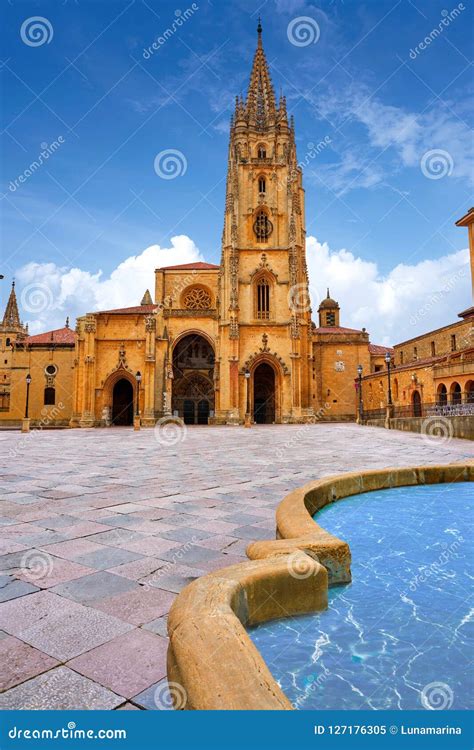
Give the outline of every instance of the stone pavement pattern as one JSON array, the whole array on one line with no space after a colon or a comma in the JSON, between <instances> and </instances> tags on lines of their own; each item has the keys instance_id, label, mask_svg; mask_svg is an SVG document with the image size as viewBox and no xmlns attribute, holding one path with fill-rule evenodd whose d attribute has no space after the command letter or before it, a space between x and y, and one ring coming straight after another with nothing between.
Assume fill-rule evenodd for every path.
<instances>
[{"instance_id":1,"label":"stone pavement pattern","mask_svg":"<svg viewBox=\"0 0 474 750\"><path fill-rule=\"evenodd\" d=\"M56 709L166 708L166 615L177 593L194 578L245 559L245 546L252 540L274 538L276 504L290 491L308 481L338 472L414 464L451 462L474 459L474 445L467 441L429 439L421 435L348 424L321 424L304 426L256 426L249 430L237 427L193 427L174 433L152 430L133 431L129 429L51 431L30 433L0 432L0 663L0 709L19 708Z\"/></svg>"}]
</instances>

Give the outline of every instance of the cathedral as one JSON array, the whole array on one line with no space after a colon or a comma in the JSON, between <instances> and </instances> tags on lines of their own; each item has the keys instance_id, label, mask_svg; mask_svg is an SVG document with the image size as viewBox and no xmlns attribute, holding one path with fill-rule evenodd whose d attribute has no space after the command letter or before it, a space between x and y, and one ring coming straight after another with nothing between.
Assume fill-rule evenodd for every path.
<instances>
[{"instance_id":1,"label":"cathedral","mask_svg":"<svg viewBox=\"0 0 474 750\"><path fill-rule=\"evenodd\" d=\"M262 43L261 24L246 98L237 97L230 128L224 220L220 265L199 262L156 269L152 296L148 289L135 307L91 312L78 318L75 331L69 327L30 337L19 316L14 285L0 329L1 367L0 420L13 425L26 416L36 425L83 427L138 424L151 427L163 418L178 417L188 424L304 423L319 420L353 420L357 412L357 396L354 385L359 364L367 375L383 365L386 348L370 345L367 331L341 327L339 304L327 293L313 322L310 303L305 241L305 199L302 170L297 158L293 117L288 119L285 96L276 99Z\"/></svg>"}]
</instances>

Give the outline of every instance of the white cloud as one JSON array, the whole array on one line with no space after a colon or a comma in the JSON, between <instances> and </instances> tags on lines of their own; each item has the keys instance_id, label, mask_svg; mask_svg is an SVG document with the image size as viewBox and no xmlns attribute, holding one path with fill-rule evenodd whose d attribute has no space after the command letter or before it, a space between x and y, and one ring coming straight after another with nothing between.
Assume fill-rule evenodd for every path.
<instances>
[{"instance_id":1,"label":"white cloud","mask_svg":"<svg viewBox=\"0 0 474 750\"><path fill-rule=\"evenodd\" d=\"M19 269L16 273L18 296L24 320L29 323L30 333L36 333L64 326L66 316L70 316L72 326L75 318L88 312L97 310L131 306L139 304L146 289L154 296L154 272L157 267L199 261L203 259L198 249L190 238L185 235L171 237L171 248L162 248L157 245L152 245L139 254L127 258L117 266L108 278L103 278L103 273L99 270L96 274L77 268L65 268L52 263L29 263Z\"/></svg>"},{"instance_id":2,"label":"white cloud","mask_svg":"<svg viewBox=\"0 0 474 750\"><path fill-rule=\"evenodd\" d=\"M446 151L452 159L453 167L450 177L473 183L474 167L474 157L469 125L457 114L458 104L450 101L437 102L424 112L411 112L401 107L390 105L373 96L367 86L356 81L343 89L332 90L326 95L320 94L312 99L319 116L327 119L348 134L349 143L345 140L340 152L340 161L324 166L321 170L324 181L340 194L351 188L370 187L383 181L386 176L405 167L419 169L422 158L426 152L435 149ZM364 134L353 142L354 125L362 126ZM338 150L338 140L336 134L333 139L333 151ZM346 129L348 123L353 127Z\"/></svg>"},{"instance_id":3,"label":"white cloud","mask_svg":"<svg viewBox=\"0 0 474 750\"><path fill-rule=\"evenodd\" d=\"M367 261L344 249L332 252L326 243L321 243L311 235L307 239L307 257L313 308L313 317L317 323L317 308L329 285L332 297L339 302L341 309L341 326L368 329L372 343L393 344L455 321L458 312L470 305L470 284L469 253L466 249L435 259L424 260L414 265L400 263L386 275L382 275L376 263Z\"/></svg>"},{"instance_id":4,"label":"white cloud","mask_svg":"<svg viewBox=\"0 0 474 750\"><path fill-rule=\"evenodd\" d=\"M314 319L317 324L317 309L329 286L331 294L339 302L341 309L341 325L359 329L366 326L372 342L384 344L395 343L455 321L457 313L470 305L470 278L468 249L463 250L435 259L424 260L412 265L400 263L384 276L376 263L365 260L345 249L331 250L327 243L321 243L312 235L307 240L307 255ZM147 287L154 293L154 271L156 267L204 260L194 242L184 234L172 238L170 249L154 245L120 263L107 279L100 271L94 274L79 268L62 268L52 263L29 263L16 272L19 301L34 302L34 292L46 292L38 299L37 314L23 310L23 317L29 321L31 333L35 333L62 326L68 314L73 325L75 317L90 311L137 305ZM44 310L40 307L44 297L50 302Z\"/></svg>"}]
</instances>

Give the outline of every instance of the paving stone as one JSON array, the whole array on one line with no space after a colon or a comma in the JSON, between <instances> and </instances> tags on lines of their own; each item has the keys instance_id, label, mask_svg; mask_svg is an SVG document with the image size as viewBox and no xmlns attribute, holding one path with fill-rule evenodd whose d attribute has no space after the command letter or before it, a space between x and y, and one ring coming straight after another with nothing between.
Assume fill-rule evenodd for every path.
<instances>
[{"instance_id":1,"label":"paving stone","mask_svg":"<svg viewBox=\"0 0 474 750\"><path fill-rule=\"evenodd\" d=\"M101 550L94 551L78 557L77 556L76 561L89 568L94 568L99 570L103 570L126 563L141 559L141 556L123 549L112 547L108 547L104 545Z\"/></svg>"},{"instance_id":2,"label":"paving stone","mask_svg":"<svg viewBox=\"0 0 474 750\"><path fill-rule=\"evenodd\" d=\"M209 533L192 528L178 528L174 530L160 534L160 538L168 539L168 540L180 542L196 542L209 536Z\"/></svg>"},{"instance_id":3,"label":"paving stone","mask_svg":"<svg viewBox=\"0 0 474 750\"><path fill-rule=\"evenodd\" d=\"M123 576L132 580L139 580L170 564L165 561L150 557L144 557L133 562L128 563L109 569L109 572L114 574Z\"/></svg>"},{"instance_id":4,"label":"paving stone","mask_svg":"<svg viewBox=\"0 0 474 750\"><path fill-rule=\"evenodd\" d=\"M215 559L218 555L215 550L211 550L197 545L187 545L160 554L161 559L167 560L171 562L175 562L194 565L194 564L213 559Z\"/></svg>"},{"instance_id":5,"label":"paving stone","mask_svg":"<svg viewBox=\"0 0 474 750\"><path fill-rule=\"evenodd\" d=\"M0 604L0 627L11 634L61 661L65 661L130 630L132 626L109 615L58 596L48 591L41 591L31 595Z\"/></svg>"},{"instance_id":6,"label":"paving stone","mask_svg":"<svg viewBox=\"0 0 474 750\"><path fill-rule=\"evenodd\" d=\"M11 576L1 576L0 583L0 602L5 602L22 597L28 594L38 591L39 587L34 585L31 583L17 580Z\"/></svg>"},{"instance_id":7,"label":"paving stone","mask_svg":"<svg viewBox=\"0 0 474 750\"><path fill-rule=\"evenodd\" d=\"M146 588L140 587L139 589L112 597L94 603L94 607L106 613L137 626L143 625L159 617L168 612L175 598L173 593L155 588L148 587Z\"/></svg>"},{"instance_id":8,"label":"paving stone","mask_svg":"<svg viewBox=\"0 0 474 750\"><path fill-rule=\"evenodd\" d=\"M105 571L100 571L67 583L61 584L53 589L53 592L67 598L83 604L89 604L112 595L132 590L136 588L137 584L121 576L117 576Z\"/></svg>"},{"instance_id":9,"label":"paving stone","mask_svg":"<svg viewBox=\"0 0 474 750\"><path fill-rule=\"evenodd\" d=\"M55 659L22 641L10 636L0 639L0 663L2 666L0 673L0 691L6 690L39 674L55 667L59 663Z\"/></svg>"},{"instance_id":10,"label":"paving stone","mask_svg":"<svg viewBox=\"0 0 474 750\"><path fill-rule=\"evenodd\" d=\"M167 626L168 616L167 615L158 618L147 623L143 625L143 629L148 630L158 635L166 638L168 635Z\"/></svg>"},{"instance_id":11,"label":"paving stone","mask_svg":"<svg viewBox=\"0 0 474 750\"><path fill-rule=\"evenodd\" d=\"M79 578L92 572L91 567L84 566L71 561L56 557L42 551L32 549L24 555L21 569L15 573L15 577L21 580L40 588L51 588L62 583Z\"/></svg>"},{"instance_id":12,"label":"paving stone","mask_svg":"<svg viewBox=\"0 0 474 750\"><path fill-rule=\"evenodd\" d=\"M167 640L141 629L136 629L68 662L70 667L93 680L126 697L130 698L155 683L166 675L166 664Z\"/></svg>"},{"instance_id":13,"label":"paving stone","mask_svg":"<svg viewBox=\"0 0 474 750\"><path fill-rule=\"evenodd\" d=\"M55 556L70 560L76 561L77 558L92 552L99 551L102 549L103 545L91 541L87 539L79 538L50 545L46 545L40 548L44 551Z\"/></svg>"},{"instance_id":14,"label":"paving stone","mask_svg":"<svg viewBox=\"0 0 474 750\"><path fill-rule=\"evenodd\" d=\"M174 710L173 701L169 690L167 677L163 679L148 688L144 691L133 698L133 701L143 708L149 710Z\"/></svg>"},{"instance_id":15,"label":"paving stone","mask_svg":"<svg viewBox=\"0 0 474 750\"><path fill-rule=\"evenodd\" d=\"M66 667L61 666L11 689L0 695L0 709L5 710L19 709L28 710L80 710L93 709L110 710L123 703L125 698L116 694Z\"/></svg>"}]
</instances>

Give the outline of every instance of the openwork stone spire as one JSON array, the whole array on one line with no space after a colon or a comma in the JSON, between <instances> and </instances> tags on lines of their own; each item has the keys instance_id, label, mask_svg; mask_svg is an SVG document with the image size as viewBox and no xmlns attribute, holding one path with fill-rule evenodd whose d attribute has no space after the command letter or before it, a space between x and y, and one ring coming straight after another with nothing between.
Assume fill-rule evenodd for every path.
<instances>
[{"instance_id":1,"label":"openwork stone spire","mask_svg":"<svg viewBox=\"0 0 474 750\"><path fill-rule=\"evenodd\" d=\"M10 330L12 331L17 330L22 331L23 327L20 319L16 295L15 288L15 281L13 281L9 298L6 307L2 323L2 328L5 330Z\"/></svg>"},{"instance_id":2,"label":"openwork stone spire","mask_svg":"<svg viewBox=\"0 0 474 750\"><path fill-rule=\"evenodd\" d=\"M276 115L276 108L275 95L262 43L262 27L259 19L258 29L258 43L253 62L246 102L246 116L249 123L253 125L259 130L263 130L269 125L274 123Z\"/></svg>"}]
</instances>

